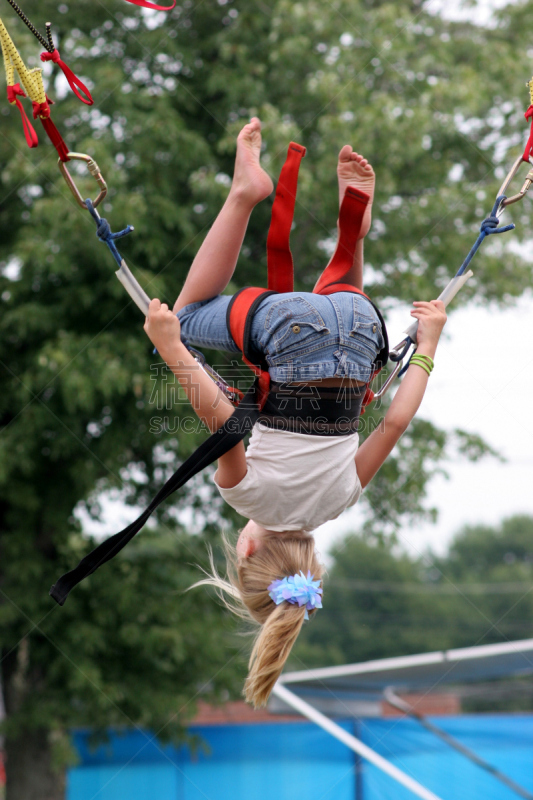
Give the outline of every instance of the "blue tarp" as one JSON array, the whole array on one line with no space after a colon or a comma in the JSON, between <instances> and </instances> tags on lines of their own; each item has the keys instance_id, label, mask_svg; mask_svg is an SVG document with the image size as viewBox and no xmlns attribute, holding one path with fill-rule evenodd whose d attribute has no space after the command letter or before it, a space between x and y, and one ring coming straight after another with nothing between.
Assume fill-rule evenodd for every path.
<instances>
[{"instance_id":1,"label":"blue tarp","mask_svg":"<svg viewBox=\"0 0 533 800\"><path fill-rule=\"evenodd\" d=\"M414 719L370 719L361 723L359 736L370 747L445 800L464 798L468 800L516 800L519 796L489 774L425 730ZM436 724L533 794L533 715L496 715L483 714L436 718ZM384 800L392 797L396 800L412 800L413 794L368 763L363 768L364 796L358 800Z\"/></svg>"},{"instance_id":2,"label":"blue tarp","mask_svg":"<svg viewBox=\"0 0 533 800\"><path fill-rule=\"evenodd\" d=\"M144 732L129 732L122 736L111 734L109 744L92 751L88 745L86 733L75 734L75 742L81 761L80 766L68 772L67 800L242 800L298 800L311 797L322 800L354 800L354 754L337 741L312 724L305 723L278 723L217 726L191 729L191 733L200 736L207 745L207 751L191 753L189 749L162 745ZM345 727L349 730L353 727L349 722Z\"/></svg>"},{"instance_id":3,"label":"blue tarp","mask_svg":"<svg viewBox=\"0 0 533 800\"><path fill-rule=\"evenodd\" d=\"M89 747L87 734L81 731L74 736L80 759L79 767L69 770L67 800L229 800L380 800L412 800L413 795L367 762L358 763L354 753L313 724L306 722L191 727L191 732L204 740L207 749L195 751L162 744L145 732L110 733L109 743L94 750ZM372 748L445 800L516 800L517 795L412 721L404 718L341 721L342 727L356 735ZM433 719L436 723L533 793L533 715L467 715Z\"/></svg>"}]
</instances>

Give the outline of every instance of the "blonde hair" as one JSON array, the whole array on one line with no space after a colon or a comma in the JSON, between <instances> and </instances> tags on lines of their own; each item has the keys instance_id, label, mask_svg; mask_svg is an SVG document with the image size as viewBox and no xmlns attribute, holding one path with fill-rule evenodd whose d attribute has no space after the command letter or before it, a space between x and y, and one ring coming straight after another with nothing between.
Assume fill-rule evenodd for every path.
<instances>
[{"instance_id":1,"label":"blonde hair","mask_svg":"<svg viewBox=\"0 0 533 800\"><path fill-rule=\"evenodd\" d=\"M244 619L252 620L261 626L255 638L249 662L249 672L244 688L245 699L256 708L266 705L272 689L282 670L304 622L305 607L283 602L276 606L269 595L268 586L275 580L296 574L301 570L306 574L309 570L316 580L321 580L324 570L315 553L313 537L302 532L289 531L282 533L269 533L263 536L261 547L246 558L238 558L234 546L223 533L223 542L226 559L228 579L222 578L217 571L211 549L209 553L211 569L206 578L198 582L194 586L207 585L214 586L222 602L231 612Z\"/></svg>"}]
</instances>

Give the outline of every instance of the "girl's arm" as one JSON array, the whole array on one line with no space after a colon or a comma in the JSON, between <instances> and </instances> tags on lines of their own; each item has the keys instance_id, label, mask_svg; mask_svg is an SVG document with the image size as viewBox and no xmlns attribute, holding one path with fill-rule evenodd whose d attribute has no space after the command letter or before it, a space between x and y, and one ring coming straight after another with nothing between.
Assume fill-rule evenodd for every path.
<instances>
[{"instance_id":1,"label":"girl's arm","mask_svg":"<svg viewBox=\"0 0 533 800\"><path fill-rule=\"evenodd\" d=\"M181 341L179 320L166 304L161 304L159 300L155 299L150 302L148 315L145 322L144 329L165 362L177 378L199 419L214 433L233 413L234 407L214 382L193 357ZM247 470L244 444L241 442L218 460L217 483L224 488L231 488L243 479Z\"/></svg>"},{"instance_id":2,"label":"girl's arm","mask_svg":"<svg viewBox=\"0 0 533 800\"><path fill-rule=\"evenodd\" d=\"M409 367L395 396L384 418L378 428L370 434L358 450L355 459L357 472L363 488L371 481L405 431L418 410L424 395L429 377L424 369L414 364ZM415 309L410 314L419 321L417 337L417 353L434 357L440 335L446 320L445 308L443 302L435 300L430 302L414 302Z\"/></svg>"}]
</instances>

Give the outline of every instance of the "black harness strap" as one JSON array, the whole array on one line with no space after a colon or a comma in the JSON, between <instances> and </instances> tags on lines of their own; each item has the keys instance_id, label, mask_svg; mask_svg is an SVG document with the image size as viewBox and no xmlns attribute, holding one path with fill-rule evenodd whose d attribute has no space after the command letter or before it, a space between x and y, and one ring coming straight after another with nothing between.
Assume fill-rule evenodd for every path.
<instances>
[{"instance_id":1,"label":"black harness strap","mask_svg":"<svg viewBox=\"0 0 533 800\"><path fill-rule=\"evenodd\" d=\"M270 428L298 433L322 436L337 436L350 435L357 432L362 402L366 392L366 383L358 387L342 386L328 388L316 385L271 383L270 392L257 421Z\"/></svg>"},{"instance_id":2,"label":"black harness strap","mask_svg":"<svg viewBox=\"0 0 533 800\"><path fill-rule=\"evenodd\" d=\"M51 588L50 594L59 605L63 605L70 591L86 577L94 572L104 563L112 558L140 531L156 508L175 491L183 486L195 475L242 441L259 417L258 394L258 381L256 380L233 413L220 428L198 447L196 451L182 464L163 486L146 509L136 520L121 531L104 541L80 561L76 567L62 576Z\"/></svg>"}]
</instances>

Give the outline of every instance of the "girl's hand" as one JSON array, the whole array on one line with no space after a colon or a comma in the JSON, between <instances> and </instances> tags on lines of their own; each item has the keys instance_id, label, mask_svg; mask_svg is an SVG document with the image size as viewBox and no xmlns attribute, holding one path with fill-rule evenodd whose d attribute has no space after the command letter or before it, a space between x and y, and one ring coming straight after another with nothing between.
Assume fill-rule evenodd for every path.
<instances>
[{"instance_id":1,"label":"girl's hand","mask_svg":"<svg viewBox=\"0 0 533 800\"><path fill-rule=\"evenodd\" d=\"M410 314L419 321L417 336L417 348L425 347L434 352L443 328L447 319L444 303L438 299L430 302L419 301L412 304L416 307Z\"/></svg>"},{"instance_id":2,"label":"girl's hand","mask_svg":"<svg viewBox=\"0 0 533 800\"><path fill-rule=\"evenodd\" d=\"M165 358L165 353L172 353L181 342L180 333L180 324L176 315L169 309L167 304L162 304L159 299L153 299L150 303L147 317L144 325L144 329L150 339L162 357Z\"/></svg>"},{"instance_id":3,"label":"girl's hand","mask_svg":"<svg viewBox=\"0 0 533 800\"><path fill-rule=\"evenodd\" d=\"M428 376L425 371L414 367L409 368L396 393L385 416L383 425L379 425L365 440L358 449L355 458L357 473L364 488L378 471L405 431L418 410L428 383ZM417 337L417 352L433 358L440 335L446 320L445 308L442 301L414 302L415 309L410 313L419 321Z\"/></svg>"}]
</instances>

